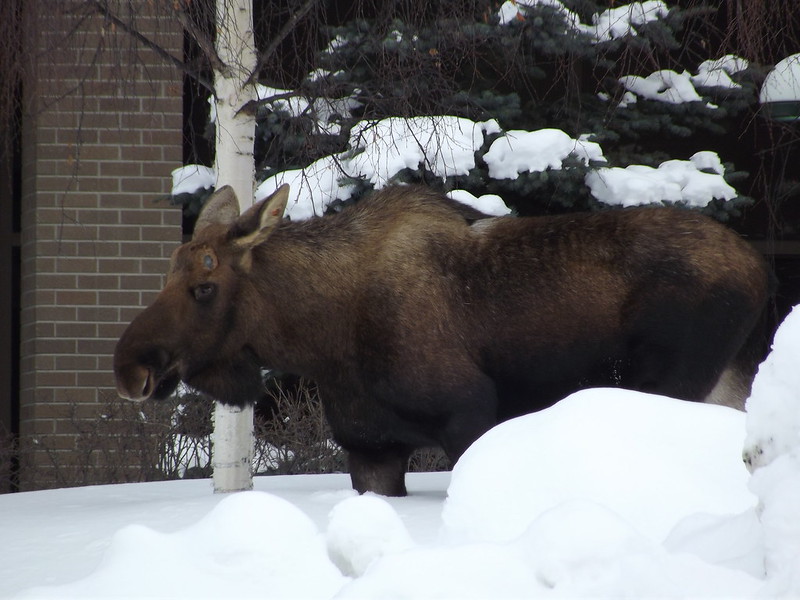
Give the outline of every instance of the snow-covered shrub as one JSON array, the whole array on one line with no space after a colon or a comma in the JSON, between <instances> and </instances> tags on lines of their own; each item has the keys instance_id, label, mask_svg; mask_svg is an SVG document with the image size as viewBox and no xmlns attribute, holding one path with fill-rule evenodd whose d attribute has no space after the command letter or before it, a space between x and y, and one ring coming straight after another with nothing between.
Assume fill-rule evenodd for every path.
<instances>
[{"instance_id":1,"label":"snow-covered shrub","mask_svg":"<svg viewBox=\"0 0 800 600\"><path fill-rule=\"evenodd\" d=\"M738 183L748 176L731 165L720 140L741 123L737 116L758 104L748 62L732 54L675 66L675 50L693 42L684 35L684 25L701 14L661 0L616 4L611 9L597 3L554 0L507 1L489 10L481 3L451 4L428 10L371 15L328 29L332 42L317 54L309 74L292 89L276 85L260 85L256 145L259 167L257 200L286 182L294 189L288 215L295 220L330 211L390 182L423 183L448 192L459 189L476 197L495 195L518 215L599 209L607 205L679 202L726 221L752 200ZM723 170L701 173L719 181L676 195L672 189L638 194L633 181L624 195L599 190L598 181L676 161L686 163L693 154L718 151ZM665 63L669 68L642 68ZM181 198L196 205L196 198Z\"/></svg>"}]
</instances>

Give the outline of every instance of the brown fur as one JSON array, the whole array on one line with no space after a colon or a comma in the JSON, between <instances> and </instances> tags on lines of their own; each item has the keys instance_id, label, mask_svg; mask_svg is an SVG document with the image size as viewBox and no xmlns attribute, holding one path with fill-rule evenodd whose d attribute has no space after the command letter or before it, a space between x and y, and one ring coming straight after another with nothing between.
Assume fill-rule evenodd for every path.
<instances>
[{"instance_id":1,"label":"brown fur","mask_svg":"<svg viewBox=\"0 0 800 600\"><path fill-rule=\"evenodd\" d=\"M114 359L120 395L137 400L168 395L180 379L226 403L251 403L260 393L262 366L316 379L335 438L349 453L354 488L395 495L404 493L405 460L414 447L439 444L455 461L471 442L499 421L545 407L581 387L614 385L699 401L709 395L725 369L732 368L767 300L768 272L761 257L730 230L694 212L662 207L552 217L491 219L423 188L389 188L337 215L296 223L268 221L284 209L274 197L233 222L215 223L209 218L191 241L175 251L167 284L153 305L136 318L119 341Z\"/></svg>"}]
</instances>

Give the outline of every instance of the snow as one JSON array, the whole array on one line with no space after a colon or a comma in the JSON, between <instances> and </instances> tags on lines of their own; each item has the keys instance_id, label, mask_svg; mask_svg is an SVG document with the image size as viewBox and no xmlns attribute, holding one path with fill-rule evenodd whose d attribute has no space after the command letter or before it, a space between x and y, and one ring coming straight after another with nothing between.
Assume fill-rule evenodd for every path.
<instances>
[{"instance_id":1,"label":"snow","mask_svg":"<svg viewBox=\"0 0 800 600\"><path fill-rule=\"evenodd\" d=\"M574 155L587 165L591 161L605 161L601 147L596 143L587 141L575 140L559 129L542 129L535 131L512 130L492 142L484 157L489 169L489 175L494 179L516 179L522 172L544 171L548 169L561 169L563 160L570 155Z\"/></svg>"},{"instance_id":2,"label":"snow","mask_svg":"<svg viewBox=\"0 0 800 600\"><path fill-rule=\"evenodd\" d=\"M657 19L666 17L670 10L662 0L648 0L644 2L635 2L630 4L608 9L598 14L593 15L592 19L596 39L601 42L629 35L636 35L635 27L640 26Z\"/></svg>"},{"instance_id":3,"label":"snow","mask_svg":"<svg viewBox=\"0 0 800 600\"><path fill-rule=\"evenodd\" d=\"M587 165L606 163L601 145L580 136L576 140L557 128L532 131L514 130L502 132L495 121L477 122L453 116L390 118L377 121L362 121L353 128L350 138L350 151L323 157L307 167L280 172L266 179L256 188L255 201L263 200L284 184L290 184L291 196L286 215L293 220L304 220L323 213L332 202L349 200L356 189L355 179L367 181L378 189L396 181L397 175L406 169L418 169L421 165L434 175L443 179L452 176L467 175L476 165L476 154L486 142L487 136L502 133L490 145L483 157L492 179L516 179L521 173L563 169L565 159L571 155ZM622 167L597 167L586 175L585 182L594 197L604 204L630 206L651 203L679 203L702 208L714 199L731 200L739 195L724 179L724 169L718 154L702 150L686 160L668 160L656 168L640 165ZM492 215L500 216L510 212L503 199L494 194L476 198L467 190L452 190L451 197ZM173 192L208 187L214 172L204 167L189 166L175 171L183 178Z\"/></svg>"},{"instance_id":4,"label":"snow","mask_svg":"<svg viewBox=\"0 0 800 600\"><path fill-rule=\"evenodd\" d=\"M611 205L632 206L655 203L677 203L700 208L705 207L715 198L729 200L734 198L739 194L724 179L724 169L716 153L706 151L694 154L688 161L678 160L665 161L656 168L640 165L632 165L626 168L612 167L601 167L587 174L585 180L594 197L604 203Z\"/></svg>"},{"instance_id":5,"label":"snow","mask_svg":"<svg viewBox=\"0 0 800 600\"><path fill-rule=\"evenodd\" d=\"M172 179L172 195L178 195L184 193L194 193L202 189L209 189L215 185L216 181L216 172L211 168L199 165L188 165L173 170L171 173Z\"/></svg>"},{"instance_id":6,"label":"snow","mask_svg":"<svg viewBox=\"0 0 800 600\"><path fill-rule=\"evenodd\" d=\"M795 309L779 330L772 352L759 370L746 414L719 406L690 403L622 390L581 390L546 410L501 424L473 443L451 473L409 474L409 497L356 496L346 475L257 477L254 492L214 495L207 479L40 491L0 496L0 591L4 597L35 598L493 598L688 598L791 598L800 595L800 411L796 366L800 353L800 309ZM741 459L742 446L773 443L750 475Z\"/></svg>"},{"instance_id":7,"label":"snow","mask_svg":"<svg viewBox=\"0 0 800 600\"><path fill-rule=\"evenodd\" d=\"M594 43L605 42L629 35L633 36L637 35L636 28L657 19L666 17L670 10L662 0L647 0L643 2L635 2L606 10L592 15L592 25L582 23L578 15L564 6L559 0L507 0L500 7L497 13L498 18L501 25L506 25L512 22L525 19L525 12L520 10L521 7L547 6L554 9L564 17L564 21L570 29L588 36Z\"/></svg>"},{"instance_id":8,"label":"snow","mask_svg":"<svg viewBox=\"0 0 800 600\"><path fill-rule=\"evenodd\" d=\"M318 97L311 102L307 99L298 95L293 90L270 87L262 84L256 84L256 92L258 100L269 104L273 110L286 112L293 117L299 117L309 112L313 113L315 117L316 133L338 135L341 131L341 127L337 119L343 116L348 117L353 110L361 106L360 102L351 97L332 98ZM312 81L321 77L326 74L320 70L308 74L308 79Z\"/></svg>"},{"instance_id":9,"label":"snow","mask_svg":"<svg viewBox=\"0 0 800 600\"><path fill-rule=\"evenodd\" d=\"M729 54L717 59L710 59L702 62L698 67L698 73L703 73L720 70L730 74L734 74L746 70L749 66L749 61L736 55Z\"/></svg>"},{"instance_id":10,"label":"snow","mask_svg":"<svg viewBox=\"0 0 800 600\"><path fill-rule=\"evenodd\" d=\"M478 122L452 116L433 117L389 118L376 121L362 121L353 127L350 136L350 150L344 153L321 158L305 168L281 172L267 179L259 185L255 193L256 202L264 199L286 182L290 185L292 197L287 208L287 215L293 220L299 220L322 214L331 202L350 198L356 186L350 181L354 178L364 179L378 189L392 182L395 176L406 168L416 170L422 165L436 176L444 179L449 176L466 175L475 165L475 154L483 144L485 135L500 132L496 121Z\"/></svg>"},{"instance_id":11,"label":"snow","mask_svg":"<svg viewBox=\"0 0 800 600\"><path fill-rule=\"evenodd\" d=\"M758 369L746 407L747 413L744 457L753 473L749 486L759 499L759 517L763 529L766 568L771 577L767 587L773 595L796 596L800 594L800 384L797 363L800 352L800 306L796 306L786 318L775 334L771 353Z\"/></svg>"},{"instance_id":12,"label":"snow","mask_svg":"<svg viewBox=\"0 0 800 600\"><path fill-rule=\"evenodd\" d=\"M747 415L744 457L749 467L754 471L750 483L751 490L759 497L759 516L763 529L767 572L774 575L768 585L771 594L788 596L800 594L800 374L797 369L797 362L800 355L800 306L796 306L775 334L771 353L761 365L753 383L751 395L746 404Z\"/></svg>"},{"instance_id":13,"label":"snow","mask_svg":"<svg viewBox=\"0 0 800 600\"><path fill-rule=\"evenodd\" d=\"M626 90L644 98L675 104L690 102L699 102L703 99L697 92L692 82L692 75L688 72L678 73L669 69L662 69L644 77L636 75L623 76L619 80Z\"/></svg>"},{"instance_id":14,"label":"snow","mask_svg":"<svg viewBox=\"0 0 800 600\"><path fill-rule=\"evenodd\" d=\"M504 216L510 214L511 210L505 203L500 196L493 194L487 194L477 197L466 190L457 189L450 192L446 195L452 199L467 205L491 216Z\"/></svg>"},{"instance_id":15,"label":"snow","mask_svg":"<svg viewBox=\"0 0 800 600\"><path fill-rule=\"evenodd\" d=\"M281 172L263 181L255 190L255 201L261 201L273 193L283 184L289 184L291 192L290 198L285 215L292 220L302 220L323 214L328 205L335 200L348 200L355 189L355 184L340 183L341 178L345 176L343 161L337 156L325 156L303 169L294 169Z\"/></svg>"},{"instance_id":16,"label":"snow","mask_svg":"<svg viewBox=\"0 0 800 600\"><path fill-rule=\"evenodd\" d=\"M578 15L564 6L559 0L508 0L500 6L497 15L501 25L506 25L517 20L524 19L524 11L520 11L519 7L522 6L526 7L547 6L552 8L562 15L570 28L578 30L586 30L588 27L582 24Z\"/></svg>"},{"instance_id":17,"label":"snow","mask_svg":"<svg viewBox=\"0 0 800 600\"><path fill-rule=\"evenodd\" d=\"M755 505L755 497L746 491L748 474L741 460L742 414L710 405L691 406L691 422L684 422L687 407L672 400L623 390L586 390L573 395L545 412L521 417L497 426L474 444L456 465L443 514L445 527L460 537L508 542L528 530L532 518L571 500L590 498L595 502L614 509L616 514L653 541L662 541L684 515L696 513L739 513ZM509 495L506 483L520 473L527 475ZM542 456L558 457L559 468L556 474ZM622 422L636 423L636 428L620 436L619 427ZM698 450L708 460L698 464ZM642 506L652 507L643 513ZM702 439L702 450L696 443Z\"/></svg>"},{"instance_id":18,"label":"snow","mask_svg":"<svg viewBox=\"0 0 800 600\"><path fill-rule=\"evenodd\" d=\"M765 561L766 571L772 575L766 586L772 594L793 597L800 595L800 446L796 446L791 451L778 457L770 465L754 472L750 486L760 499L759 510L759 518L763 529Z\"/></svg>"},{"instance_id":19,"label":"snow","mask_svg":"<svg viewBox=\"0 0 800 600\"><path fill-rule=\"evenodd\" d=\"M497 121L475 122L468 119L450 116L435 117L387 118L376 122L362 121L350 132L350 147L356 149L345 170L353 176L363 177L377 188L385 186L395 174L406 168L415 170L422 164L436 176L443 179L448 176L465 175L475 166L475 153L484 143L484 134L500 132Z\"/></svg>"},{"instance_id":20,"label":"snow","mask_svg":"<svg viewBox=\"0 0 800 600\"><path fill-rule=\"evenodd\" d=\"M379 496L369 493L344 500L335 506L331 512L327 532L327 547L330 558L345 576L359 577L364 575L369 566L385 555L404 551L413 548L413 541L405 525L391 505Z\"/></svg>"},{"instance_id":21,"label":"snow","mask_svg":"<svg viewBox=\"0 0 800 600\"><path fill-rule=\"evenodd\" d=\"M650 203L679 203L702 208L714 199L731 200L739 195L724 179L724 169L718 156L711 151L698 152L687 161L677 160L663 162L657 169L641 165L622 167L596 167L607 162L601 146L585 134L575 139L559 129L547 128L533 131L515 130L503 131L495 120L480 122L454 116L395 117L357 122L350 131L348 149L341 153L323 157L304 168L280 172L264 180L255 190L254 201L263 200L284 184L289 184L292 194L286 213L291 220L302 220L323 214L332 202L349 200L361 183L377 189L396 182L404 171L423 168L444 182L448 177L467 176L476 166L477 154L492 140L482 159L487 164L490 179L515 179L524 173L563 169L565 159L572 156L591 168L584 181L596 199L604 204L628 206ZM748 67L745 60L732 54L700 64L697 76L666 70L656 72L645 78L631 75L620 80L627 89L619 106L623 107L637 102L637 96L669 102L703 101L693 84L735 86L729 75ZM353 98L319 99L312 104L287 90L258 86L258 96L262 101L272 98L272 107L297 117L310 111L315 117L319 133L339 134L338 115L348 115L358 104ZM191 165L173 171L173 195L205 189L213 185L215 174L210 168ZM603 19L616 19L636 25L661 16L665 9L660 2L645 2L611 9ZM510 212L501 197L492 194L476 198L467 190L452 190L449 196L492 215L500 216ZM560 9L558 0L526 0L530 3L545 4Z\"/></svg>"},{"instance_id":22,"label":"snow","mask_svg":"<svg viewBox=\"0 0 800 600\"><path fill-rule=\"evenodd\" d=\"M743 87L731 79L730 75L743 71L749 67L749 61L736 55L729 54L717 59L703 61L698 67L698 74L691 77L691 81L695 86L702 87L718 87L732 89Z\"/></svg>"},{"instance_id":23,"label":"snow","mask_svg":"<svg viewBox=\"0 0 800 600\"><path fill-rule=\"evenodd\" d=\"M314 524L301 510L285 500L262 492L233 494L223 499L198 521L176 532L166 533L138 524L127 525L115 532L99 566L87 578L53 591L62 597L221 597L231 593L240 596L257 595L267 581L274 597L287 598L327 597L343 584L343 576L329 561L322 541ZM161 571L181 576L153 577L149 575ZM33 590L30 595L49 595L51 591ZM302 577L306 569L314 570L314 578Z\"/></svg>"},{"instance_id":24,"label":"snow","mask_svg":"<svg viewBox=\"0 0 800 600\"><path fill-rule=\"evenodd\" d=\"M717 153L710 151L700 151L691 156L689 160L696 169L707 172L710 171L720 175L724 175L724 167Z\"/></svg>"},{"instance_id":25,"label":"snow","mask_svg":"<svg viewBox=\"0 0 800 600\"><path fill-rule=\"evenodd\" d=\"M492 179L516 179L521 173L561 169L567 156L572 156L589 165L606 162L601 146L581 136L576 140L557 128L532 131L514 130L502 132L495 121L479 122L451 116L396 118L359 122L350 133L350 150L341 154L324 157L305 168L278 173L264 181L256 190L255 201L263 200L285 182L291 186L293 196L286 213L293 221L323 214L330 202L349 199L357 187L352 180L362 178L378 189L395 181L396 176L405 169L415 170L422 165L437 177L465 175L476 166L476 153L490 135L501 133L490 145L483 157ZM704 208L714 198L729 200L738 196L736 190L724 181L724 169L718 155L709 151L695 153L688 161L675 160L663 162L657 169L641 165L625 167L599 167L587 174L585 181L595 199L607 204L628 206L650 203L672 202ZM504 215L510 212L500 196L488 195L478 199L466 190L453 190L449 196L492 215Z\"/></svg>"},{"instance_id":26,"label":"snow","mask_svg":"<svg viewBox=\"0 0 800 600\"><path fill-rule=\"evenodd\" d=\"M760 91L759 98L761 103L785 101L795 101L800 100L800 53L789 56L778 62L775 66L767 75Z\"/></svg>"},{"instance_id":27,"label":"snow","mask_svg":"<svg viewBox=\"0 0 800 600\"><path fill-rule=\"evenodd\" d=\"M742 86L732 80L729 74L724 69L711 69L699 73L695 76L691 76L690 80L693 85L697 87L712 87L732 89L741 88Z\"/></svg>"},{"instance_id":28,"label":"snow","mask_svg":"<svg viewBox=\"0 0 800 600\"><path fill-rule=\"evenodd\" d=\"M800 447L800 371L797 367L797 358L800 353L800 309L795 307L775 334L770 355L760 366L752 385L752 393L745 406L748 414L746 447L745 454L752 469L767 466L779 456L787 454L794 448Z\"/></svg>"},{"instance_id":29,"label":"snow","mask_svg":"<svg viewBox=\"0 0 800 600\"><path fill-rule=\"evenodd\" d=\"M702 96L697 92L696 87L712 87L730 89L743 87L731 79L730 75L748 68L749 62L738 56L729 54L718 59L703 61L698 67L698 73L694 75L687 71L680 73L670 69L658 70L645 77L634 75L623 76L618 80L628 92L647 99L674 104L703 101ZM623 108L633 102L628 97L619 105ZM715 104L705 103L708 108L717 108Z\"/></svg>"},{"instance_id":30,"label":"snow","mask_svg":"<svg viewBox=\"0 0 800 600\"><path fill-rule=\"evenodd\" d=\"M287 113L292 117L299 117L310 113L314 115L315 133L333 135L338 135L341 131L341 127L338 121L340 117L349 117L351 112L362 105L352 97L331 98L321 97L314 98L311 102L293 90L270 87L262 84L255 84L256 100L274 110ZM314 70L306 76L309 81L314 81L318 79L336 75L324 70ZM212 96L209 100L210 107L209 121L215 124L217 116L216 100ZM331 42L332 48L335 42Z\"/></svg>"}]
</instances>

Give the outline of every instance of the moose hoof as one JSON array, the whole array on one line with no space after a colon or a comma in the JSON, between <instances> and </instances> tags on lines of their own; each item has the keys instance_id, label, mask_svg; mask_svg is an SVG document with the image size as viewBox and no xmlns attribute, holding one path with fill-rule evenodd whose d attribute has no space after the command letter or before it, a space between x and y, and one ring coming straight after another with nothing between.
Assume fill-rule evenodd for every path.
<instances>
[{"instance_id":1,"label":"moose hoof","mask_svg":"<svg viewBox=\"0 0 800 600\"><path fill-rule=\"evenodd\" d=\"M406 496L405 475L407 463L407 456L403 456L380 454L370 454L349 452L348 460L352 484L353 488L360 494L370 492L386 496Z\"/></svg>"}]
</instances>

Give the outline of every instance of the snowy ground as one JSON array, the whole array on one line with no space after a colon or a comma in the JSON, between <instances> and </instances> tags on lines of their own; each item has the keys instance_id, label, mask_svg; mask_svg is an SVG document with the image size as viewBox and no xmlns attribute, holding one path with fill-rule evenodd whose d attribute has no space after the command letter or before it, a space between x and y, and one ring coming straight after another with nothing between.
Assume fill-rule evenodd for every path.
<instances>
[{"instance_id":1,"label":"snowy ground","mask_svg":"<svg viewBox=\"0 0 800 600\"><path fill-rule=\"evenodd\" d=\"M254 492L214 496L208 480L119 485L0 495L0 590L3 596L30 598L333 598L743 597L800 597L800 375L796 368L800 351L800 310L793 311L779 331L772 354L761 367L746 414L722 407L694 404L621 390L584 390L544 411L502 424L474 443L451 473L409 475L409 497L397 499L355 495L346 475L257 477ZM741 461L743 448L755 469L752 476Z\"/></svg>"}]
</instances>

